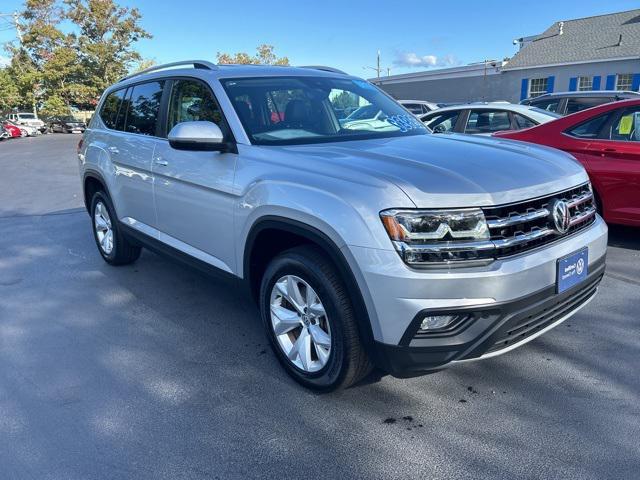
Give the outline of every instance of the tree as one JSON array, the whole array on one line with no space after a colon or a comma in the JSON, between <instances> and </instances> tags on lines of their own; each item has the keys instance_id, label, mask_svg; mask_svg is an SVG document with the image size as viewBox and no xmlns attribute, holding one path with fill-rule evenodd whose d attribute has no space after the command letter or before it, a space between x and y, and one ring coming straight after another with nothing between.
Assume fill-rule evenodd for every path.
<instances>
[{"instance_id":1,"label":"tree","mask_svg":"<svg viewBox=\"0 0 640 480\"><path fill-rule=\"evenodd\" d=\"M243 52L232 54L217 52L217 62L220 64L252 64L275 65L289 65L289 61L288 57L277 57L274 52L274 46L265 44L257 46L255 57Z\"/></svg>"},{"instance_id":2,"label":"tree","mask_svg":"<svg viewBox=\"0 0 640 480\"><path fill-rule=\"evenodd\" d=\"M137 8L120 7L112 0L63 0L67 7L66 17L79 27L79 34L77 40L77 46L82 67L85 72L85 101L95 105L99 96L105 88L127 74L131 68L143 61L142 56L131 47L136 41L153 37L140 26L141 14Z\"/></svg>"},{"instance_id":3,"label":"tree","mask_svg":"<svg viewBox=\"0 0 640 480\"><path fill-rule=\"evenodd\" d=\"M6 68L0 68L0 111L9 110L18 104L20 98L18 88L8 67Z\"/></svg>"}]
</instances>

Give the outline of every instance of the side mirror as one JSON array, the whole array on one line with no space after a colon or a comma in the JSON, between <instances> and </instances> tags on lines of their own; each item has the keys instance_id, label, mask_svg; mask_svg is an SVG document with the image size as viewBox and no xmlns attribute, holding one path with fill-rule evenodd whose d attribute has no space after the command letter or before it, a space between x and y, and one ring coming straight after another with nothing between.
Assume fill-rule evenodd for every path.
<instances>
[{"instance_id":1,"label":"side mirror","mask_svg":"<svg viewBox=\"0 0 640 480\"><path fill-rule=\"evenodd\" d=\"M224 151L229 147L225 141L223 133L217 125L209 121L190 121L179 123L172 128L168 135L168 140L171 147L180 150L205 151Z\"/></svg>"}]
</instances>

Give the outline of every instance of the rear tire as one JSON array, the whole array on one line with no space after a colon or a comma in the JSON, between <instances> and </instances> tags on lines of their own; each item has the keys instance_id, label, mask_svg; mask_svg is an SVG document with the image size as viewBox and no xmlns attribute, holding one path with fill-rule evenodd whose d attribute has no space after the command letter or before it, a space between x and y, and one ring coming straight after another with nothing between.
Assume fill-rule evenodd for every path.
<instances>
[{"instance_id":1,"label":"rear tire","mask_svg":"<svg viewBox=\"0 0 640 480\"><path fill-rule=\"evenodd\" d=\"M334 266L326 260L326 256L320 249L310 246L303 246L286 251L274 258L266 269L262 279L260 291L260 307L262 319L274 353L289 375L305 387L325 392L346 388L361 380L373 369L360 339L353 307L343 282Z\"/></svg>"},{"instance_id":2,"label":"rear tire","mask_svg":"<svg viewBox=\"0 0 640 480\"><path fill-rule=\"evenodd\" d=\"M102 191L97 191L92 198L90 211L91 215L92 227L97 248L103 259L108 263L112 265L125 265L135 262L139 257L141 253L141 247L130 242L123 234L119 224L111 201L107 194Z\"/></svg>"}]
</instances>

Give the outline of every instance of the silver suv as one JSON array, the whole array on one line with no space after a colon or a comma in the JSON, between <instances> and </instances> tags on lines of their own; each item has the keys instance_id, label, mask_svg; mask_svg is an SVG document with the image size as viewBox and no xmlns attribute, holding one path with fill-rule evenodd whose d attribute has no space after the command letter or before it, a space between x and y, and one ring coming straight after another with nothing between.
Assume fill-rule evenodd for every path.
<instances>
[{"instance_id":1,"label":"silver suv","mask_svg":"<svg viewBox=\"0 0 640 480\"><path fill-rule=\"evenodd\" d=\"M608 229L597 213L586 172L571 156L555 150L518 142L461 135L430 135L422 123L373 84L326 67L217 66L201 60L156 67L126 78L106 90L79 147L80 172L98 250L108 264L121 265L135 262L144 246L241 279L257 303L274 352L286 371L304 386L326 391L356 383L374 369L405 377L441 369L444 365L499 355L529 341L565 320L593 298L604 271ZM371 104L382 113L370 122L347 121L348 113Z\"/></svg>"}]
</instances>

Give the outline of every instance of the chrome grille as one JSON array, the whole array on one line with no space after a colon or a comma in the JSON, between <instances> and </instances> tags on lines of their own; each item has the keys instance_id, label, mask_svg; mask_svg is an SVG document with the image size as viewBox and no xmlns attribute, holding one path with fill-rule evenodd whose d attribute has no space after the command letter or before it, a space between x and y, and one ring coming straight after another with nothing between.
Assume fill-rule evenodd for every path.
<instances>
[{"instance_id":1,"label":"chrome grille","mask_svg":"<svg viewBox=\"0 0 640 480\"><path fill-rule=\"evenodd\" d=\"M595 220L596 208L590 184L587 183L578 187L541 198L530 200L509 205L483 208L491 236L491 241L495 246L494 256L499 258L523 252L565 237L590 225ZM566 232L560 233L553 222L551 214L551 203L556 200L562 200L566 202L569 208L570 221Z\"/></svg>"}]
</instances>

